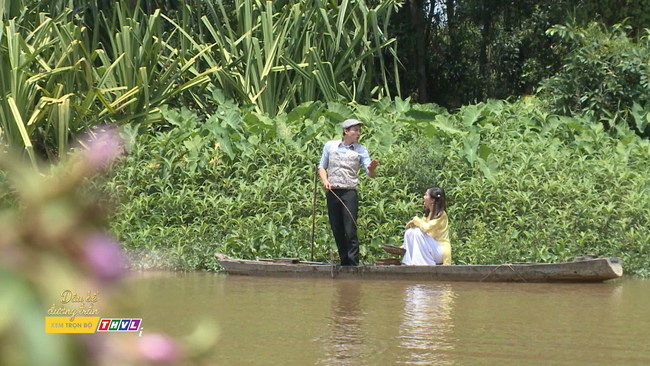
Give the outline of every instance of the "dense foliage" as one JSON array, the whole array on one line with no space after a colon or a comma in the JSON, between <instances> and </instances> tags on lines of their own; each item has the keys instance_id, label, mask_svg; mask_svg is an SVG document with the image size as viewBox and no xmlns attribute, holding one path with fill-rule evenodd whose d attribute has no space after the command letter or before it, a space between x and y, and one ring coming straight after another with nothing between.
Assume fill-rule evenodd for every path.
<instances>
[{"instance_id":1,"label":"dense foliage","mask_svg":"<svg viewBox=\"0 0 650 366\"><path fill-rule=\"evenodd\" d=\"M78 135L100 124L119 124L129 153L115 166L109 182L91 182L108 192L117 209L110 226L142 267L214 268L213 251L244 258L278 256L307 257L309 252L311 201L315 165L325 141L340 135L339 123L350 116L366 121L363 141L381 164L379 178L361 180L361 213L362 261L371 262L382 253L379 245L400 243L404 222L420 211L420 196L427 186L438 183L448 191L455 263L562 260L587 252L622 256L629 271L647 274L648 234L642 219L648 216L648 142L634 136L650 134L650 97L648 79L648 38L642 27L644 14L631 6L617 8L609 1L585 1L544 4L534 0L518 0L516 8L503 1L412 1L403 5L398 1L326 3L312 0L173 2L166 3L111 1L50 2L20 0L2 3L0 17L0 148L22 148L36 171L39 154L54 163L67 154ZM318 189L315 260L328 260L332 242L325 212L323 190ZM395 96L401 92L460 109L453 115L433 104L416 105ZM0 173L1 206L16 207L4 173ZM513 103L488 99L534 92L539 84L543 93ZM605 25L585 22L590 11L600 14ZM567 10L573 6L575 19L567 21ZM634 15L623 26L620 14ZM397 49L392 33L403 43ZM407 75L401 85L398 73Z\"/></svg>"},{"instance_id":2,"label":"dense foliage","mask_svg":"<svg viewBox=\"0 0 650 366\"><path fill-rule=\"evenodd\" d=\"M404 3L404 10L394 16L389 30L398 40L398 56L404 67L401 80L402 96L412 96L420 102L434 102L451 109L493 98L501 99L535 93L539 83L562 69L564 56L570 51L546 31L553 26L570 24L574 28L587 28L589 23L596 21L609 28L624 22L627 26L624 33L633 42L644 36L650 22L650 0L621 1L615 0L559 0L551 2L536 0L412 0ZM607 58L608 50L602 48L593 56ZM607 42L604 37L598 40L592 37L584 41L600 43Z\"/></svg>"},{"instance_id":3,"label":"dense foliage","mask_svg":"<svg viewBox=\"0 0 650 366\"><path fill-rule=\"evenodd\" d=\"M156 123L161 119L159 107L168 104L191 107L206 114L213 114L211 92L220 88L240 103L253 105L258 111L272 115L307 101L328 100L365 102L388 95L388 81L399 83L394 60L390 65L384 62L383 52L393 53L392 40L384 34L391 14L398 7L394 0L385 0L372 7L361 1L343 1L340 5L310 0L275 1L235 0L226 8L222 2L181 2L167 15L158 8L151 10L151 3L141 8L140 2L108 2L80 1L77 5L63 0L48 2L17 0L0 3L0 146L7 145L23 151L35 166L39 155L53 162L64 157L78 136L101 124Z\"/></svg>"},{"instance_id":4,"label":"dense foliage","mask_svg":"<svg viewBox=\"0 0 650 366\"><path fill-rule=\"evenodd\" d=\"M324 193L314 171L325 141L341 136L340 123L351 116L364 121L361 141L380 162L377 179L361 178L359 230L362 264L386 255L381 244L401 245L405 222L422 211L422 193L433 184L446 189L453 263L559 262L588 253L621 257L626 273L650 276L650 141L650 41L648 30L650 0L589 0L544 2L537 0L421 0L401 1L239 0L213 1L10 0L0 2L0 287L4 289L0 304L0 364L150 364L198 361L216 338L215 328L206 321L184 346L162 335L148 335L135 342L43 337L42 326L34 321L59 291L56 282L65 279L101 287L114 310L124 307L116 285L124 270L119 244L104 232L105 225L127 250L133 269L218 269L215 251L239 258L288 257L310 258L312 193L317 183L314 260L329 262L337 253L327 217ZM120 151L113 135L106 141L92 131L116 124L126 151L101 180L96 174ZM152 358L147 346L152 341L167 356ZM9 156L11 150L23 152L18 159ZM101 213L115 207L108 221ZM104 199L87 193L102 190Z\"/></svg>"},{"instance_id":5,"label":"dense foliage","mask_svg":"<svg viewBox=\"0 0 650 366\"><path fill-rule=\"evenodd\" d=\"M587 253L622 257L627 273L648 274L650 253L650 234L646 224L650 209L650 191L647 180L650 144L622 125L608 131L584 117L568 118L547 113L533 97L513 104L496 101L466 107L453 116L435 105L410 105L408 101L381 101L371 106L309 103L271 119L225 101L219 107L219 113L207 120L188 110L163 110L168 129L139 135L137 127L124 129L129 154L113 169L113 177L104 188L117 195L119 209L112 219L112 230L131 252L135 267L216 268L212 254L218 251L241 258L288 256L310 258L311 206L315 167L325 141L340 136L339 122L352 115L366 122L361 141L380 162L378 179L361 179L359 227L362 263L371 263L383 254L381 244L400 244L405 222L421 212L421 197L426 187L439 183L447 192L454 263L502 263L510 261L559 261ZM324 195L319 183L316 215L315 260L330 261L329 250L335 251L327 219Z\"/></svg>"},{"instance_id":6,"label":"dense foliage","mask_svg":"<svg viewBox=\"0 0 650 366\"><path fill-rule=\"evenodd\" d=\"M540 95L549 100L554 112L566 115L581 114L592 114L595 121L602 121L605 127L609 127L621 122L626 123L640 135L646 137L650 135L650 131L647 127L650 117L650 44L649 31L636 43L625 34L631 28L620 24L609 29L598 23L592 23L586 28L557 25L548 30L548 34L556 36L561 40L560 45L569 51L564 60L562 69L552 77L543 81Z\"/></svg>"},{"instance_id":7,"label":"dense foliage","mask_svg":"<svg viewBox=\"0 0 650 366\"><path fill-rule=\"evenodd\" d=\"M211 72L197 69L192 62L201 56L200 52L180 54L171 44L176 37L173 32L166 31L161 27L162 15L158 12L151 15L131 14L125 4L117 4L112 20L98 14L97 23L105 25L103 43L98 43L80 15L73 9L66 7L64 2L53 2L48 6L39 2L17 1L8 3L12 5L0 12L0 107L0 143L27 152L34 167L39 156L55 161L67 153L71 142L97 125L133 121L153 122L159 119L158 106L168 103L171 98L194 86L206 83ZM113 56L104 49L108 43L114 52Z\"/></svg>"}]
</instances>

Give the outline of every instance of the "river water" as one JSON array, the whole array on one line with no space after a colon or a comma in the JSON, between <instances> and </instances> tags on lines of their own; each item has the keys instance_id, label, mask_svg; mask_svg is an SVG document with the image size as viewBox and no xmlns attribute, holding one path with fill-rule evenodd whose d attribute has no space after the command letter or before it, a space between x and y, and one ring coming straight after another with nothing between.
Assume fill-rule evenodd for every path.
<instances>
[{"instance_id":1,"label":"river water","mask_svg":"<svg viewBox=\"0 0 650 366\"><path fill-rule=\"evenodd\" d=\"M188 335L199 324L213 324L220 334L208 358L218 365L377 365L411 364L420 365L488 365L501 364L524 365L650 365L650 281L628 277L602 284L451 283L312 279L279 279L231 276L206 272L187 273L135 272L134 289L138 292L135 315L143 317L144 332L163 332L180 337Z\"/></svg>"}]
</instances>

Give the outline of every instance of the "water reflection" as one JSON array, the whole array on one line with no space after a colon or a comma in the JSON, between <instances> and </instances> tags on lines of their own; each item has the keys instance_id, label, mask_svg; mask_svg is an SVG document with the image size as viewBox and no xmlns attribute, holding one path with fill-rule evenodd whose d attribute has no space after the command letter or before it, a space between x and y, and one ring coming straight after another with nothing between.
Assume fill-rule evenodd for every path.
<instances>
[{"instance_id":1,"label":"water reflection","mask_svg":"<svg viewBox=\"0 0 650 366\"><path fill-rule=\"evenodd\" d=\"M214 275L210 273L146 273L133 283L137 296L133 295L135 310L113 316L144 317L145 332L164 332L183 338L206 317L214 317L222 334L205 363L225 366L382 365L408 364L427 365L650 365L650 282L631 278L604 284L450 283L417 284L409 281L369 281L282 279Z\"/></svg>"},{"instance_id":2,"label":"water reflection","mask_svg":"<svg viewBox=\"0 0 650 366\"><path fill-rule=\"evenodd\" d=\"M399 346L404 351L398 359L398 363L421 364L453 364L447 357L447 353L453 349L453 343L449 340L453 326L451 316L453 305L453 292L450 285L440 284L418 284L405 287L403 316L399 332Z\"/></svg>"},{"instance_id":3,"label":"water reflection","mask_svg":"<svg viewBox=\"0 0 650 366\"><path fill-rule=\"evenodd\" d=\"M317 364L332 365L361 365L365 364L362 358L364 337L361 329L363 318L363 313L361 305L361 281L334 281L335 291L333 299L333 311L328 323L328 327L331 333L330 342L326 342L325 358Z\"/></svg>"}]
</instances>

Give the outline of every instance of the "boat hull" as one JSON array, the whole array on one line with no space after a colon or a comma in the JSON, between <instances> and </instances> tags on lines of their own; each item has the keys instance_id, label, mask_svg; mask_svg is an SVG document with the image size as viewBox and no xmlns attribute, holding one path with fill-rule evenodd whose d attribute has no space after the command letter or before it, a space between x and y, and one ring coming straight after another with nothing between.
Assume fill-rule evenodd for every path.
<instances>
[{"instance_id":1,"label":"boat hull","mask_svg":"<svg viewBox=\"0 0 650 366\"><path fill-rule=\"evenodd\" d=\"M228 274L235 275L270 277L336 278L350 279L398 280L439 281L500 282L561 282L574 283L601 282L622 277L623 270L618 258L600 258L552 264L542 263L515 263L496 265L462 265L440 266L388 266L366 265L351 267L310 262L306 263L275 263L270 261L240 260L228 258L220 254L215 254L220 264Z\"/></svg>"}]
</instances>

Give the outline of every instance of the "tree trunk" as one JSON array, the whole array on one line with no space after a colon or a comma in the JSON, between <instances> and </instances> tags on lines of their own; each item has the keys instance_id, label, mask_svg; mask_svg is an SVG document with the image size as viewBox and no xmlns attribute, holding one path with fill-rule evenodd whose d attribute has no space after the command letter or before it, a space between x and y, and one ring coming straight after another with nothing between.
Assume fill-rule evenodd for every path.
<instances>
[{"instance_id":1,"label":"tree trunk","mask_svg":"<svg viewBox=\"0 0 650 366\"><path fill-rule=\"evenodd\" d=\"M427 80L426 66L427 62L427 52L424 20L425 16L423 9L423 0L412 0L409 2L411 17L412 21L416 29L415 34L416 38L417 58L418 93L418 103L428 103Z\"/></svg>"},{"instance_id":2,"label":"tree trunk","mask_svg":"<svg viewBox=\"0 0 650 366\"><path fill-rule=\"evenodd\" d=\"M455 15L455 0L446 0L446 7L447 27L449 36L452 59L452 61L457 65L461 63L461 49L457 39L457 23ZM459 80L459 76L455 71L450 74L450 80L453 86L453 105L455 109L461 106L459 87L461 80Z\"/></svg>"},{"instance_id":3,"label":"tree trunk","mask_svg":"<svg viewBox=\"0 0 650 366\"><path fill-rule=\"evenodd\" d=\"M492 12L494 11L489 1L485 6L483 12L482 42L479 64L480 74L484 87L484 91L483 99L489 98L491 94L491 82L490 78L491 70L491 47L493 28L493 16Z\"/></svg>"}]
</instances>

